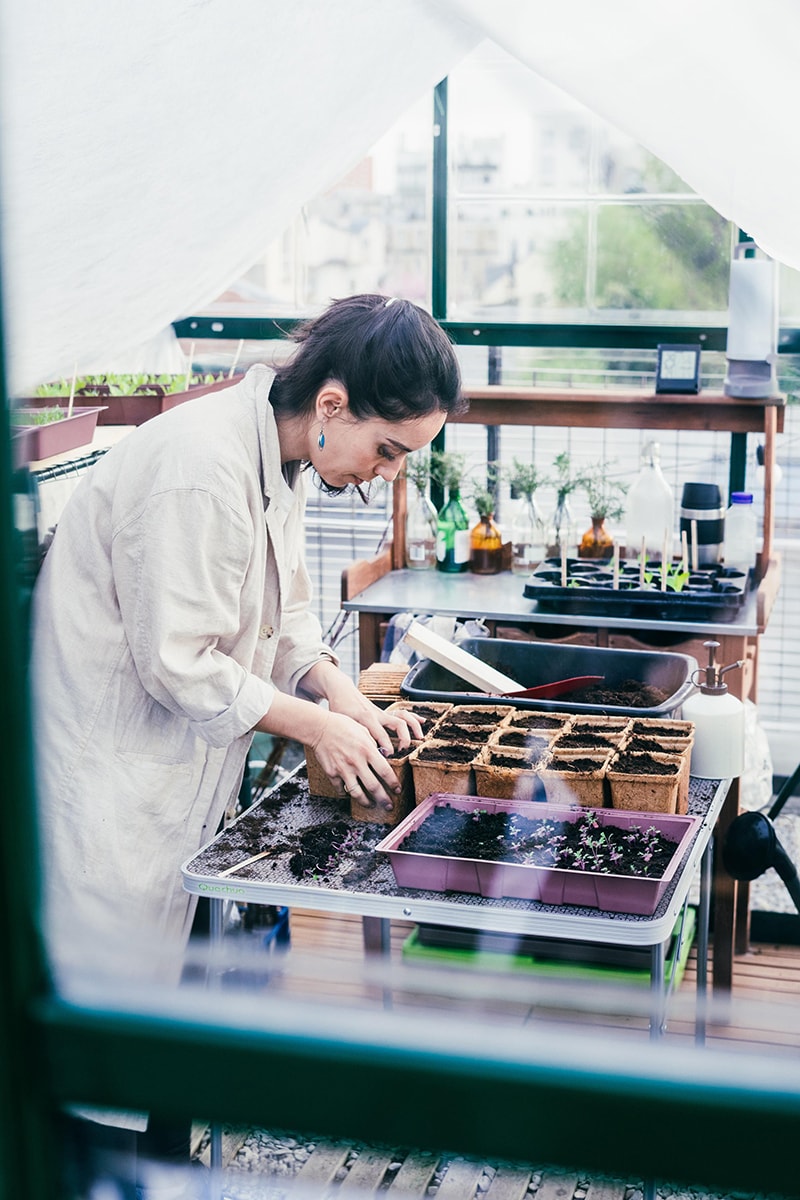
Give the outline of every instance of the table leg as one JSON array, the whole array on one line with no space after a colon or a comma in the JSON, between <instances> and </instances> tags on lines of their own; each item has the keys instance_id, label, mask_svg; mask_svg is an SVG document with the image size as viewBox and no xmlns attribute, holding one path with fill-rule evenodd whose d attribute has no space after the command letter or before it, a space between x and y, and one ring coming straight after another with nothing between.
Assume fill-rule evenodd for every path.
<instances>
[{"instance_id":1,"label":"table leg","mask_svg":"<svg viewBox=\"0 0 800 1200\"><path fill-rule=\"evenodd\" d=\"M210 943L211 951L209 967L212 985L219 985L219 972L215 968L215 950L221 950L224 927L224 911L225 901L220 898L210 898ZM220 1123L212 1121L210 1125L210 1150L211 1196L221 1196L222 1190L220 1185L222 1166L222 1127Z\"/></svg>"},{"instance_id":2,"label":"table leg","mask_svg":"<svg viewBox=\"0 0 800 1200\"><path fill-rule=\"evenodd\" d=\"M665 1017L665 943L651 946L651 993L650 1040L658 1040L663 1033Z\"/></svg>"},{"instance_id":3,"label":"table leg","mask_svg":"<svg viewBox=\"0 0 800 1200\"><path fill-rule=\"evenodd\" d=\"M385 918L362 916L362 924L364 949L366 954L375 954L388 957L390 950L390 920Z\"/></svg>"},{"instance_id":4,"label":"table leg","mask_svg":"<svg viewBox=\"0 0 800 1200\"><path fill-rule=\"evenodd\" d=\"M382 646L380 632L381 614L366 612L358 612L359 660L360 670L365 670L374 663L380 662Z\"/></svg>"},{"instance_id":5,"label":"table leg","mask_svg":"<svg viewBox=\"0 0 800 1200\"><path fill-rule=\"evenodd\" d=\"M717 851L714 855L714 920L713 943L713 986L715 991L730 992L732 985L733 963L736 923L737 883L724 868L720 851L729 826L739 813L740 783L739 778L733 778L720 813L714 836L714 842Z\"/></svg>"},{"instance_id":6,"label":"table leg","mask_svg":"<svg viewBox=\"0 0 800 1200\"><path fill-rule=\"evenodd\" d=\"M698 910L696 997L696 1014L695 1043L701 1045L705 1043L707 1018L707 988L710 910L713 858L713 840L708 843L701 860L699 912Z\"/></svg>"}]
</instances>

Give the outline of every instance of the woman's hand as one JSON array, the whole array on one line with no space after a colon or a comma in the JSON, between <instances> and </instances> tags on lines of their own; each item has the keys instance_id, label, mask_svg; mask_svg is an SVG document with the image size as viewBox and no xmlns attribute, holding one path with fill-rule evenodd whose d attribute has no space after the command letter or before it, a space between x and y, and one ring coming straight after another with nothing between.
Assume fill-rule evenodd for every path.
<instances>
[{"instance_id":1,"label":"woman's hand","mask_svg":"<svg viewBox=\"0 0 800 1200\"><path fill-rule=\"evenodd\" d=\"M345 789L358 802L369 804L374 801L391 808L391 796L400 791L395 772L385 760L399 749L407 749L413 740L422 737L422 725L413 713L400 710L390 713L380 709L365 697L345 674L327 660L314 665L302 680L303 689L307 694L328 700L330 718L339 717L347 718L359 727L358 737L337 722L332 722L340 740L337 745L330 745L325 731L313 747L325 772L334 778L340 778ZM337 765L333 771L329 768L323 756L329 753Z\"/></svg>"}]
</instances>

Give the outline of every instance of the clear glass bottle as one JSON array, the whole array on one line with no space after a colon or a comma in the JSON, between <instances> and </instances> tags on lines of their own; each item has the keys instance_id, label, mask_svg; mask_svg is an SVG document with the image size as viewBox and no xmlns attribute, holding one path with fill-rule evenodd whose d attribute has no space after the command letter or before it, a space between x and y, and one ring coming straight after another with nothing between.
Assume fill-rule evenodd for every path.
<instances>
[{"instance_id":1,"label":"clear glass bottle","mask_svg":"<svg viewBox=\"0 0 800 1200\"><path fill-rule=\"evenodd\" d=\"M577 557L578 543L578 537L577 526L566 493L558 493L556 505L548 521L547 539L549 556Z\"/></svg>"},{"instance_id":2,"label":"clear glass bottle","mask_svg":"<svg viewBox=\"0 0 800 1200\"><path fill-rule=\"evenodd\" d=\"M470 538L468 518L460 498L460 491L458 487L450 487L448 491L448 499L438 515L436 548L437 570L449 573L461 573L468 571L470 552Z\"/></svg>"},{"instance_id":3,"label":"clear glass bottle","mask_svg":"<svg viewBox=\"0 0 800 1200\"><path fill-rule=\"evenodd\" d=\"M533 495L522 499L513 517L510 533L512 545L512 573L519 575L527 575L533 572L546 555L547 551L545 522Z\"/></svg>"},{"instance_id":4,"label":"clear glass bottle","mask_svg":"<svg viewBox=\"0 0 800 1200\"><path fill-rule=\"evenodd\" d=\"M470 534L470 554L469 567L472 572L478 574L495 574L502 571L502 536L494 520L493 514L489 513L481 516L478 522L473 527Z\"/></svg>"},{"instance_id":5,"label":"clear glass bottle","mask_svg":"<svg viewBox=\"0 0 800 1200\"><path fill-rule=\"evenodd\" d=\"M436 550L438 526L438 513L425 491L413 486L408 489L407 509L405 526L406 540L405 560L407 568L419 570L433 569L436 564Z\"/></svg>"}]
</instances>

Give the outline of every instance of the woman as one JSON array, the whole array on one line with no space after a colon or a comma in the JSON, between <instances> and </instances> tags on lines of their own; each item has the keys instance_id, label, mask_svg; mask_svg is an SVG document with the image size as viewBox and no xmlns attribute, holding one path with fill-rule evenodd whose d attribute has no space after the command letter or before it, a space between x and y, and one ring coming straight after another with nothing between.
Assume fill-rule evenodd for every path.
<instances>
[{"instance_id":1,"label":"woman","mask_svg":"<svg viewBox=\"0 0 800 1200\"><path fill-rule=\"evenodd\" d=\"M338 301L297 333L298 348L286 365L253 367L241 383L182 405L131 432L87 473L66 507L41 570L33 600L33 687L45 877L45 915L50 955L63 984L94 971L121 977L177 979L195 905L182 887L179 865L211 837L238 790L254 730L290 737L313 747L323 767L360 803L391 805L398 784L384 756L391 752L390 731L405 745L421 731L413 715L388 715L368 702L338 667L309 608L310 587L302 555L303 469L310 468L326 490L338 491L398 475L407 454L428 444L463 401L454 349L433 319L410 302L366 294Z\"/></svg>"}]
</instances>

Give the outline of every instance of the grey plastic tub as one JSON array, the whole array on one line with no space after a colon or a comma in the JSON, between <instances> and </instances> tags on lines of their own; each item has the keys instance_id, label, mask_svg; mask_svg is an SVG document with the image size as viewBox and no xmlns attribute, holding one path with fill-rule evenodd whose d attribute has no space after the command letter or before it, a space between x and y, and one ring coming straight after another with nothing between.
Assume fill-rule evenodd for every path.
<instances>
[{"instance_id":1,"label":"grey plastic tub","mask_svg":"<svg viewBox=\"0 0 800 1200\"><path fill-rule=\"evenodd\" d=\"M459 643L463 649L519 683L521 689L584 675L602 675L604 680L602 686L612 691L631 681L651 686L667 693L667 699L655 706L645 707L580 702L580 692L562 694L554 699L510 699L467 690L466 682L429 659L422 659L411 668L400 686L402 694L410 699L458 703L501 703L532 710L652 717L665 717L674 714L695 689L690 677L699 665L693 657L673 652L628 650L522 642L510 639L474 638Z\"/></svg>"}]
</instances>

